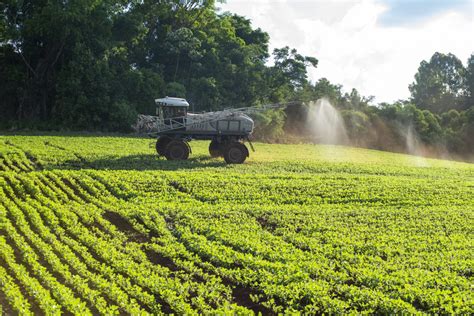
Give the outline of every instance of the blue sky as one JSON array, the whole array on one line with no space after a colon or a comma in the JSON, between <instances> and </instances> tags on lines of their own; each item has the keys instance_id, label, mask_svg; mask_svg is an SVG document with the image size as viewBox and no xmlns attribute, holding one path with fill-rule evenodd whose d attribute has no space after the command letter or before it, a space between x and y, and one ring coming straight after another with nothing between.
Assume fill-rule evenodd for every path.
<instances>
[{"instance_id":1,"label":"blue sky","mask_svg":"<svg viewBox=\"0 0 474 316\"><path fill-rule=\"evenodd\" d=\"M382 25L401 25L411 23L421 22L426 19L428 19L434 15L442 13L450 10L457 11L467 11L472 10L473 5L471 0L384 0L379 2L387 5L388 10L380 16L379 21Z\"/></svg>"},{"instance_id":2,"label":"blue sky","mask_svg":"<svg viewBox=\"0 0 474 316\"><path fill-rule=\"evenodd\" d=\"M318 58L319 62L317 69L309 69L309 77L313 82L324 76L334 83L342 84L347 91L354 87L367 96L375 96L377 102L388 102L410 97L408 86L412 81L421 61L429 59L435 52L453 53L465 63L474 50L474 0L336 0L228 0L225 4L220 5L222 11L230 11L250 18L254 27L259 27L270 34L270 49L282 47L286 45L297 49L300 53Z\"/></svg>"}]
</instances>

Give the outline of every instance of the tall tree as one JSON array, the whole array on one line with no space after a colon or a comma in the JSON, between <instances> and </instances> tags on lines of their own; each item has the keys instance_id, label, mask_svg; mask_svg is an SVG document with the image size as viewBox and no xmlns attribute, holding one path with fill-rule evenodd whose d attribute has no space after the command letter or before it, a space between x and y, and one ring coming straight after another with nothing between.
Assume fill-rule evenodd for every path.
<instances>
[{"instance_id":1,"label":"tall tree","mask_svg":"<svg viewBox=\"0 0 474 316\"><path fill-rule=\"evenodd\" d=\"M126 128L134 118L136 109L141 101L134 96L154 94L160 90L160 78L156 74L137 68L129 59L130 47L136 44L143 35L143 29L133 30L133 23L129 29L123 26L124 17L130 14L128 1L112 0L54 1L9 0L1 3L0 11L4 13L6 29L5 34L6 39L0 47L0 73L7 82L0 87L1 104L8 116L7 120L15 120L25 125L34 121L43 126L89 129L109 129Z\"/></svg>"},{"instance_id":2,"label":"tall tree","mask_svg":"<svg viewBox=\"0 0 474 316\"><path fill-rule=\"evenodd\" d=\"M466 78L467 94L466 107L474 108L474 54L471 54L470 58L468 60L466 70Z\"/></svg>"},{"instance_id":3,"label":"tall tree","mask_svg":"<svg viewBox=\"0 0 474 316\"><path fill-rule=\"evenodd\" d=\"M308 56L304 56L298 53L296 49L291 49L287 46L284 47L279 49L274 49L273 53L275 66L274 67L280 74L280 80L287 83L294 89L302 88L307 82L307 66L317 67L318 61L316 58Z\"/></svg>"},{"instance_id":4,"label":"tall tree","mask_svg":"<svg viewBox=\"0 0 474 316\"><path fill-rule=\"evenodd\" d=\"M415 82L409 86L413 101L418 108L426 109L438 113L444 112L450 109L457 109L465 107L466 90L465 69L461 61L454 54L444 54L436 52L431 58L429 62L422 61L415 77Z\"/></svg>"}]
</instances>

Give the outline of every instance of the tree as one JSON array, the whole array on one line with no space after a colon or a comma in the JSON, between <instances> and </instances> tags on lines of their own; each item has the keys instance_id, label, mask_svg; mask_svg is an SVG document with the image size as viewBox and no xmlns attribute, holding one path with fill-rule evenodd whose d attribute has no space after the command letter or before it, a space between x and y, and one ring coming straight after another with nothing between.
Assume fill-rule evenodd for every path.
<instances>
[{"instance_id":1,"label":"tree","mask_svg":"<svg viewBox=\"0 0 474 316\"><path fill-rule=\"evenodd\" d=\"M125 1L115 0L52 1L10 0L1 4L0 10L5 15L3 20L6 29L2 37L6 38L0 47L0 73L8 82L0 87L1 101L7 115L1 119L19 122L20 126L28 126L81 129L126 130L135 119L136 111L150 112L150 105L153 101L145 99L162 92L164 85L159 73L140 68L133 61L131 51L142 41L144 30L138 17L132 15L129 4Z\"/></svg>"},{"instance_id":2,"label":"tree","mask_svg":"<svg viewBox=\"0 0 474 316\"><path fill-rule=\"evenodd\" d=\"M325 78L320 78L317 82L313 84L309 83L304 85L303 88L297 91L294 98L295 100L299 100L304 102L315 101L323 97L328 99L332 105L340 105L342 98L342 86L337 84L332 84L329 80Z\"/></svg>"},{"instance_id":3,"label":"tree","mask_svg":"<svg viewBox=\"0 0 474 316\"><path fill-rule=\"evenodd\" d=\"M351 110L342 110L341 114L344 120L346 129L351 141L357 145L360 145L362 142L367 141L368 133L371 127L370 124L369 116L361 111Z\"/></svg>"},{"instance_id":4,"label":"tree","mask_svg":"<svg viewBox=\"0 0 474 316\"><path fill-rule=\"evenodd\" d=\"M0 119L8 125L15 121L25 127L111 130L127 129L137 112L152 114L154 109L153 99L166 94L186 97L196 110L216 110L228 107L243 107L287 99L308 83L306 67L318 64L316 59L301 55L288 47L276 51L275 67L267 67L269 35L261 30L252 27L250 20L231 13L217 14L214 0L129 1L125 0L84 0L78 1L8 0L0 3L0 74L3 80L0 90L0 99L3 115Z\"/></svg>"},{"instance_id":5,"label":"tree","mask_svg":"<svg viewBox=\"0 0 474 316\"><path fill-rule=\"evenodd\" d=\"M279 79L281 84L287 84L294 90L302 88L307 82L307 66L317 67L318 61L316 58L299 54L296 49L291 49L287 46L284 47L279 49L274 49L273 53L274 61L274 69L277 71L273 74Z\"/></svg>"},{"instance_id":6,"label":"tree","mask_svg":"<svg viewBox=\"0 0 474 316\"><path fill-rule=\"evenodd\" d=\"M65 47L69 34L73 31L70 27L72 19L77 20L81 13L79 9L72 5L41 1L19 1L9 0L1 4L0 10L4 15L4 45L1 46L2 54L9 61L9 65L3 65L2 71L7 79L10 72L20 72L22 75L14 85L19 93L16 98L17 104L15 111L17 119L37 117L43 119L48 119L51 108L50 96L54 89L55 69L65 51ZM84 5L84 11L88 9L87 5ZM12 91L8 92L16 94Z\"/></svg>"},{"instance_id":7,"label":"tree","mask_svg":"<svg viewBox=\"0 0 474 316\"><path fill-rule=\"evenodd\" d=\"M466 108L473 107L474 107L474 54L471 54L470 58L468 60L466 70L466 77L467 95L468 97L466 101Z\"/></svg>"},{"instance_id":8,"label":"tree","mask_svg":"<svg viewBox=\"0 0 474 316\"><path fill-rule=\"evenodd\" d=\"M202 55L199 50L201 44L200 40L193 36L193 32L189 28L182 27L175 31L172 31L167 34L166 43L168 46L168 50L171 54L176 56L175 71L174 69L173 81L176 81L177 76L180 62L180 58L184 53L191 61L189 62L195 61L202 57Z\"/></svg>"},{"instance_id":9,"label":"tree","mask_svg":"<svg viewBox=\"0 0 474 316\"><path fill-rule=\"evenodd\" d=\"M462 63L457 57L452 54L444 54L436 52L431 58L429 62L422 61L415 77L415 82L409 86L414 104L421 109L426 109L437 113L441 113L451 109L462 109L465 105L466 88L465 69Z\"/></svg>"},{"instance_id":10,"label":"tree","mask_svg":"<svg viewBox=\"0 0 474 316\"><path fill-rule=\"evenodd\" d=\"M255 124L254 137L261 140L273 142L282 140L280 139L284 134L285 116L285 112L281 110L271 110L263 112L258 112L251 115L255 120Z\"/></svg>"},{"instance_id":11,"label":"tree","mask_svg":"<svg viewBox=\"0 0 474 316\"><path fill-rule=\"evenodd\" d=\"M373 96L365 97L366 96L361 96L359 92L354 88L353 88L350 93L345 93L345 94L341 101L341 105L343 108L350 109L361 110L366 109L373 100L374 98Z\"/></svg>"}]
</instances>

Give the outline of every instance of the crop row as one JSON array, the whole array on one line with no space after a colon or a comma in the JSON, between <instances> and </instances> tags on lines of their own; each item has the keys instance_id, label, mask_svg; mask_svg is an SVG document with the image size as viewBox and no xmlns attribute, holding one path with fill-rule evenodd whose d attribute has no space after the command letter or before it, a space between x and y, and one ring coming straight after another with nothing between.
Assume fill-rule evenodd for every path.
<instances>
[{"instance_id":1,"label":"crop row","mask_svg":"<svg viewBox=\"0 0 474 316\"><path fill-rule=\"evenodd\" d=\"M298 176L288 180L265 175L248 176L236 174L230 179L211 173L189 173L185 179L181 173L147 173L116 171L60 171L20 174L5 172L0 177L1 212L7 214L0 228L3 234L1 288L14 310L84 313L151 313L168 312L187 313L217 311L293 311L345 313L349 311L414 313L418 311L437 313L465 313L472 309L472 238L473 211L467 195L471 187L467 178L457 187L447 180L431 184L419 179L381 179L380 184L395 191L380 197L376 181L367 175L364 179L339 175L333 178ZM380 199L377 203L355 203L353 196ZM402 208L392 204L397 194L402 202ZM293 204L285 192L295 196ZM438 200L432 200L435 194L441 195ZM357 181L364 186L354 186Z\"/></svg>"},{"instance_id":2,"label":"crop row","mask_svg":"<svg viewBox=\"0 0 474 316\"><path fill-rule=\"evenodd\" d=\"M3 310L27 314L48 313L96 314L225 313L277 312L336 313L408 313L469 314L474 310L472 290L473 282L474 170L470 165L427 160L421 168L407 156L345 148L257 144L261 149L243 166L225 166L213 159L201 159L207 152L207 144L198 142L192 146L197 159L181 163L172 163L157 159L149 140L109 137L0 137L0 302ZM38 171L44 169L82 169L88 170ZM302 159L295 159L294 152L299 152Z\"/></svg>"},{"instance_id":3,"label":"crop row","mask_svg":"<svg viewBox=\"0 0 474 316\"><path fill-rule=\"evenodd\" d=\"M0 151L0 171L26 172L33 171L36 169L32 162L25 154L23 151L10 151L4 153Z\"/></svg>"},{"instance_id":4,"label":"crop row","mask_svg":"<svg viewBox=\"0 0 474 316\"><path fill-rule=\"evenodd\" d=\"M206 174L208 172L218 175L222 172L236 172L249 175L262 173L281 177L298 174L341 174L387 176L408 176L412 178L428 178L435 179L456 177L463 174L474 176L474 171L468 164L423 158L397 154L336 146L280 145L255 144L257 151L253 153L246 164L241 166L228 166L219 159L208 159L208 142L192 142L193 158L188 161L175 163L158 158L154 149L153 139L128 137L50 136L0 136L0 153L12 151L27 153L29 157L34 159L33 165L37 164L45 169L81 169L126 170L169 170L188 169ZM295 153L299 153L296 160Z\"/></svg>"},{"instance_id":5,"label":"crop row","mask_svg":"<svg viewBox=\"0 0 474 316\"><path fill-rule=\"evenodd\" d=\"M139 248L143 245L132 242L123 245L125 237L104 220L93 223L96 211L100 215L100 209L89 203L86 212L76 200L78 195L85 197L87 193L81 192L79 187L76 192L53 175L46 177L39 174L37 180L44 184L36 187L34 182L25 177L20 180L15 177L7 176L6 180L9 184L4 195L8 215L13 218L14 225L7 219L2 228L18 248L16 241L26 236L31 245L46 259L46 263L53 273L59 275L58 279L66 283L85 300L89 301L89 306L96 308L101 313L125 312L134 314L143 312L172 311L183 313L209 309L208 301L215 305L219 302L222 308L229 309L238 307L224 302L226 288L218 284L215 278L210 277L200 282L193 281L187 273L170 271L167 267L151 264L144 252ZM144 311L132 299L128 301L126 291L142 304ZM65 300L61 295L57 299L66 307L66 300L75 306L72 299ZM66 202L72 212L59 203L59 199ZM29 264L32 271L39 271L37 266ZM93 224L100 225L101 230L94 229ZM15 228L21 229L22 235L16 233ZM91 282L96 290L87 287ZM71 312L81 314L76 310L66 309ZM91 273L90 271L99 271L100 275ZM20 209L27 214L23 218ZM80 278L85 278L89 282L83 282ZM52 286L44 285L52 291ZM70 179L69 186L75 180ZM55 184L45 185L49 181ZM116 306L107 302L116 302ZM198 293L200 297L192 297ZM34 200L29 198L35 196Z\"/></svg>"}]
</instances>

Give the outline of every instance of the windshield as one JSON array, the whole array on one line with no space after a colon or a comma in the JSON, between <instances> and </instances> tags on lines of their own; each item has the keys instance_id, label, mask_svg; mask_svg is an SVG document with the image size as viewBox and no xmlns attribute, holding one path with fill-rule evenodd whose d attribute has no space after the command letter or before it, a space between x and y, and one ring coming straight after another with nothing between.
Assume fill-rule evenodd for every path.
<instances>
[{"instance_id":1,"label":"windshield","mask_svg":"<svg viewBox=\"0 0 474 316\"><path fill-rule=\"evenodd\" d=\"M173 107L168 106L164 106L162 107L163 111L163 118L166 119L179 117L187 115L186 114L186 109L185 107L181 107L171 106Z\"/></svg>"}]
</instances>

